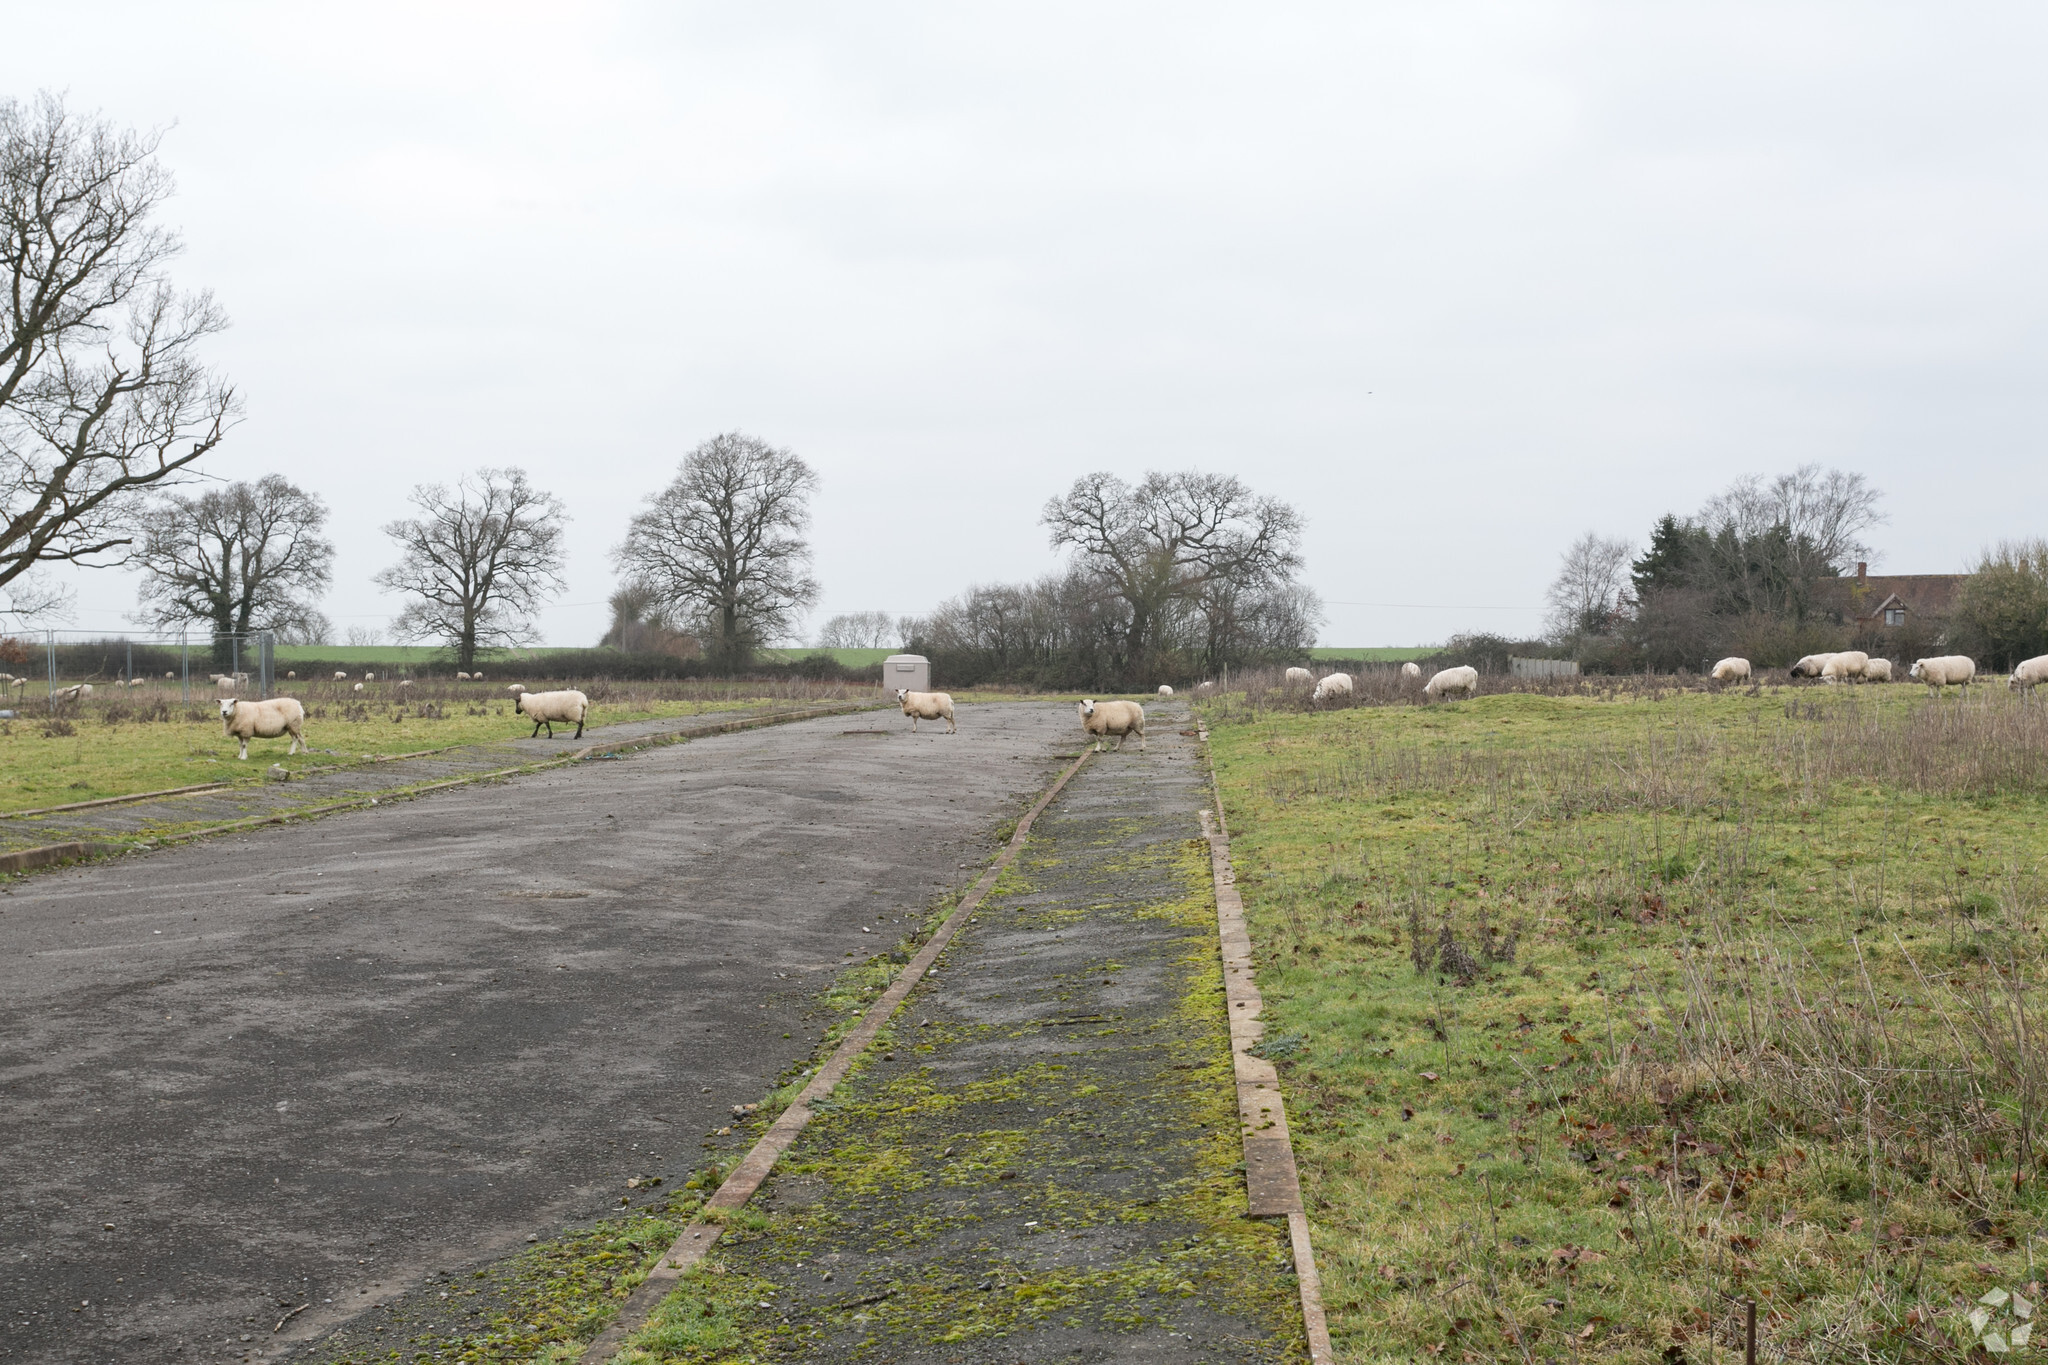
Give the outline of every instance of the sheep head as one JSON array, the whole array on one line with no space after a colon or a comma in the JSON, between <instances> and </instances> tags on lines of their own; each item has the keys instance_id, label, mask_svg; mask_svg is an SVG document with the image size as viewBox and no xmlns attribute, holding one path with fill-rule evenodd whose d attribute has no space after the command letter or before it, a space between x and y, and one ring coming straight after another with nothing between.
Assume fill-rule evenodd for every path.
<instances>
[{"instance_id":1,"label":"sheep head","mask_svg":"<svg viewBox=\"0 0 2048 1365\"><path fill-rule=\"evenodd\" d=\"M1078 703L1078 710L1081 717L1085 719L1092 716L1096 708L1096 702L1092 699L1084 699Z\"/></svg>"}]
</instances>

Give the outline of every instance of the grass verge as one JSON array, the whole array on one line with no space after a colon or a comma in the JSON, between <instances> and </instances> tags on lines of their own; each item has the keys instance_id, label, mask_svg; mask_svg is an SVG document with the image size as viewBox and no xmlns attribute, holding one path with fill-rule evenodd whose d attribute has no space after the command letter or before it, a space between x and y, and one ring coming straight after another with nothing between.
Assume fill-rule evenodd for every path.
<instances>
[{"instance_id":1,"label":"grass verge","mask_svg":"<svg viewBox=\"0 0 2048 1365\"><path fill-rule=\"evenodd\" d=\"M1502 695L1427 709L1388 706L1315 714L1212 707L1213 748L1268 1007L1267 1053L1282 1069L1340 1359L1701 1361L1738 1351L1739 1304L1756 1300L1765 1359L1960 1360L2006 1350L2027 1358L2048 1247L2040 1129L2048 1099L2042 894L2048 839L2048 708L1992 692L1937 700L1903 689L1626 696Z\"/></svg>"}]
</instances>

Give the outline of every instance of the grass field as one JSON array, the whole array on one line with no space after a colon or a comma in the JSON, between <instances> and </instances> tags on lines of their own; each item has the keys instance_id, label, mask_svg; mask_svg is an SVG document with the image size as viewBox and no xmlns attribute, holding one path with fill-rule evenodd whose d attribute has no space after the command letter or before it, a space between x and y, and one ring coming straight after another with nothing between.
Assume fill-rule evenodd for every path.
<instances>
[{"instance_id":1,"label":"grass field","mask_svg":"<svg viewBox=\"0 0 2048 1365\"><path fill-rule=\"evenodd\" d=\"M1395 663L1424 658L1437 652L1437 646L1411 646L1407 647L1363 647L1359 648L1325 647L1312 648L1309 652L1310 659L1321 662L1345 661L1386 662Z\"/></svg>"},{"instance_id":2,"label":"grass field","mask_svg":"<svg viewBox=\"0 0 2048 1365\"><path fill-rule=\"evenodd\" d=\"M1230 698L1206 708L1269 1011L1267 1053L1282 1066L1340 1360L1739 1361L1740 1304L1757 1301L1762 1360L1954 1360L2043 1355L2030 1326L2048 1261L2040 1129L2048 1109L2043 897L2048 871L2048 707L1983 687L1966 699L1905 687L1711 694L1665 688L1595 696L1520 692L1425 709L1404 702L1315 714Z\"/></svg>"},{"instance_id":3,"label":"grass field","mask_svg":"<svg viewBox=\"0 0 2048 1365\"><path fill-rule=\"evenodd\" d=\"M512 699L499 685L423 681L401 689L395 682L375 681L358 694L349 683L302 682L287 685L308 709L306 738L315 751L287 757L290 740L251 740L248 762L237 760L235 742L226 737L211 690L195 688L191 704L179 703L176 684L149 684L133 689L98 688L92 698L55 715L32 705L12 721L0 721L0 811L14 811L217 781L258 781L273 762L296 771L361 761L369 757L526 737L533 727L513 713ZM782 701L866 696L868 691L827 684L682 682L582 683L592 702L592 726Z\"/></svg>"}]
</instances>

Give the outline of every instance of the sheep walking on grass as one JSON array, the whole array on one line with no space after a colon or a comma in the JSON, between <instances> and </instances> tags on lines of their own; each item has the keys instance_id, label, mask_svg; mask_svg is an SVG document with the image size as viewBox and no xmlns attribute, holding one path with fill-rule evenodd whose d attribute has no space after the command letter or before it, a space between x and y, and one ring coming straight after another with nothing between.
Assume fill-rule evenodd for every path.
<instances>
[{"instance_id":1,"label":"sheep walking on grass","mask_svg":"<svg viewBox=\"0 0 2048 1365\"><path fill-rule=\"evenodd\" d=\"M945 692L915 692L899 688L896 695L903 714L912 719L915 733L919 719L937 720L944 719L948 724L948 733L955 733L957 729L952 698Z\"/></svg>"},{"instance_id":2,"label":"sheep walking on grass","mask_svg":"<svg viewBox=\"0 0 2048 1365\"><path fill-rule=\"evenodd\" d=\"M1869 660L1867 653L1860 651L1843 651L1830 655L1820 674L1823 683L1835 684L1862 680Z\"/></svg>"},{"instance_id":3,"label":"sheep walking on grass","mask_svg":"<svg viewBox=\"0 0 2048 1365\"><path fill-rule=\"evenodd\" d=\"M544 725L548 730L548 737L553 738L553 724L560 723L566 725L573 721L576 725L575 738L582 738L589 705L588 697L578 689L543 692L522 692L515 699L515 711L535 722L532 737L537 737Z\"/></svg>"},{"instance_id":4,"label":"sheep walking on grass","mask_svg":"<svg viewBox=\"0 0 2048 1365\"><path fill-rule=\"evenodd\" d=\"M1077 706L1085 733L1097 737L1096 752L1104 751L1104 738L1114 735L1118 740L1117 748L1120 752L1126 738L1134 732L1139 739L1141 753L1145 748L1145 716L1142 706L1133 702L1114 700L1098 702L1092 699L1083 699Z\"/></svg>"},{"instance_id":5,"label":"sheep walking on grass","mask_svg":"<svg viewBox=\"0 0 2048 1365\"><path fill-rule=\"evenodd\" d=\"M303 737L305 714L303 705L294 698L281 697L263 701L252 701L234 698L220 699L219 705L226 736L239 740L239 759L248 759L248 745L251 738L273 739L288 734L292 740L287 756L303 750L311 752Z\"/></svg>"},{"instance_id":6,"label":"sheep walking on grass","mask_svg":"<svg viewBox=\"0 0 2048 1365\"><path fill-rule=\"evenodd\" d=\"M1424 689L1425 696L1432 699L1441 699L1453 696L1470 696L1475 694L1478 680L1477 670L1471 666L1459 666L1440 671L1432 677Z\"/></svg>"},{"instance_id":7,"label":"sheep walking on grass","mask_svg":"<svg viewBox=\"0 0 2048 1365\"><path fill-rule=\"evenodd\" d=\"M1353 695L1353 680L1350 675L1342 672L1332 672L1318 682L1311 697L1311 702L1318 703L1335 700L1340 697L1350 699Z\"/></svg>"},{"instance_id":8,"label":"sheep walking on grass","mask_svg":"<svg viewBox=\"0 0 2048 1365\"><path fill-rule=\"evenodd\" d=\"M1940 656L1916 660L1910 671L1910 676L1928 685L1931 694L1939 695L1948 684L1966 688L1974 678L1975 662L1966 656Z\"/></svg>"},{"instance_id":9,"label":"sheep walking on grass","mask_svg":"<svg viewBox=\"0 0 2048 1365\"><path fill-rule=\"evenodd\" d=\"M2021 661L2013 670L2008 679L2008 688L2026 693L2036 686L2048 682L2048 654Z\"/></svg>"},{"instance_id":10,"label":"sheep walking on grass","mask_svg":"<svg viewBox=\"0 0 2048 1365\"><path fill-rule=\"evenodd\" d=\"M1738 683L1750 681L1752 672L1749 660L1744 658L1731 656L1720 660L1713 665L1711 676L1714 681L1725 683Z\"/></svg>"}]
</instances>

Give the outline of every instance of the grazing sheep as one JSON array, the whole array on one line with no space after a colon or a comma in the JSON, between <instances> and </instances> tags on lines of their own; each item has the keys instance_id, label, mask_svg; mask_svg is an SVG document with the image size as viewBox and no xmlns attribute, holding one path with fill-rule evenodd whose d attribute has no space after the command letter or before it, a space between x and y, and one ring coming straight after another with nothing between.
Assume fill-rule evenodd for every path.
<instances>
[{"instance_id":1,"label":"grazing sheep","mask_svg":"<svg viewBox=\"0 0 2048 1365\"><path fill-rule=\"evenodd\" d=\"M2033 687L2048 681L2048 654L2023 661L2014 668L2008 680L2008 689L2030 692Z\"/></svg>"},{"instance_id":2,"label":"grazing sheep","mask_svg":"<svg viewBox=\"0 0 2048 1365\"><path fill-rule=\"evenodd\" d=\"M412 680L408 679L399 679L396 685L401 689L408 688L412 685Z\"/></svg>"},{"instance_id":3,"label":"grazing sheep","mask_svg":"<svg viewBox=\"0 0 2048 1365\"><path fill-rule=\"evenodd\" d=\"M171 671L166 671L163 677L167 680L173 680L177 675Z\"/></svg>"},{"instance_id":4,"label":"grazing sheep","mask_svg":"<svg viewBox=\"0 0 2048 1365\"><path fill-rule=\"evenodd\" d=\"M483 681L486 675L481 672L474 672L470 675L472 680L477 681Z\"/></svg>"},{"instance_id":5,"label":"grazing sheep","mask_svg":"<svg viewBox=\"0 0 2048 1365\"><path fill-rule=\"evenodd\" d=\"M1434 699L1440 699L1454 695L1470 696L1476 692L1478 677L1476 669L1471 666L1459 666L1440 671L1433 676L1424 689L1425 696Z\"/></svg>"},{"instance_id":6,"label":"grazing sheep","mask_svg":"<svg viewBox=\"0 0 2048 1365\"><path fill-rule=\"evenodd\" d=\"M1350 675L1339 671L1327 675L1317 683L1311 698L1312 702L1320 702L1334 699L1340 696L1349 699L1353 694L1353 680Z\"/></svg>"},{"instance_id":7,"label":"grazing sheep","mask_svg":"<svg viewBox=\"0 0 2048 1365\"><path fill-rule=\"evenodd\" d=\"M1170 685L1162 684L1157 689L1158 695L1165 697L1169 697L1174 694L1174 690Z\"/></svg>"},{"instance_id":8,"label":"grazing sheep","mask_svg":"<svg viewBox=\"0 0 2048 1365\"><path fill-rule=\"evenodd\" d=\"M1731 656L1723 659L1714 664L1710 675L1716 682L1750 682L1752 672L1750 662L1744 658Z\"/></svg>"},{"instance_id":9,"label":"grazing sheep","mask_svg":"<svg viewBox=\"0 0 2048 1365\"><path fill-rule=\"evenodd\" d=\"M1400 676L1404 683L1411 680L1419 680L1421 676L1421 671L1418 664L1412 661L1402 663L1400 670Z\"/></svg>"},{"instance_id":10,"label":"grazing sheep","mask_svg":"<svg viewBox=\"0 0 2048 1365\"><path fill-rule=\"evenodd\" d=\"M339 681L344 681L349 677L345 671L336 671L333 676L334 680Z\"/></svg>"},{"instance_id":11,"label":"grazing sheep","mask_svg":"<svg viewBox=\"0 0 2048 1365\"><path fill-rule=\"evenodd\" d=\"M296 680L296 675L295 671L288 671L285 677L289 680Z\"/></svg>"},{"instance_id":12,"label":"grazing sheep","mask_svg":"<svg viewBox=\"0 0 2048 1365\"><path fill-rule=\"evenodd\" d=\"M363 682L355 682L352 687L352 691L359 694L365 690Z\"/></svg>"},{"instance_id":13,"label":"grazing sheep","mask_svg":"<svg viewBox=\"0 0 2048 1365\"><path fill-rule=\"evenodd\" d=\"M515 696L527 690L522 684L515 683L508 686L506 690L511 694Z\"/></svg>"},{"instance_id":14,"label":"grazing sheep","mask_svg":"<svg viewBox=\"0 0 2048 1365\"><path fill-rule=\"evenodd\" d=\"M941 692L914 692L899 688L896 695L903 714L912 718L914 733L919 719L945 719L949 726L948 734L957 732L953 703L949 694Z\"/></svg>"},{"instance_id":15,"label":"grazing sheep","mask_svg":"<svg viewBox=\"0 0 2048 1365\"><path fill-rule=\"evenodd\" d=\"M1302 667L1289 667L1286 671L1284 677L1284 683L1287 687L1312 685L1314 680L1311 671Z\"/></svg>"},{"instance_id":16,"label":"grazing sheep","mask_svg":"<svg viewBox=\"0 0 2048 1365\"><path fill-rule=\"evenodd\" d=\"M465 671L457 671L455 675L456 680L461 681L469 681L471 675Z\"/></svg>"},{"instance_id":17,"label":"grazing sheep","mask_svg":"<svg viewBox=\"0 0 2048 1365\"><path fill-rule=\"evenodd\" d=\"M1928 684L1931 694L1939 695L1946 685L1957 685L1966 689L1975 676L1975 662L1966 656L1939 656L1916 660L1910 671L1910 677Z\"/></svg>"},{"instance_id":18,"label":"grazing sheep","mask_svg":"<svg viewBox=\"0 0 2048 1365\"><path fill-rule=\"evenodd\" d=\"M1880 658L1871 658L1865 663L1863 677L1866 682L1883 682L1888 683L1893 680L1892 662L1888 659Z\"/></svg>"},{"instance_id":19,"label":"grazing sheep","mask_svg":"<svg viewBox=\"0 0 2048 1365\"><path fill-rule=\"evenodd\" d=\"M363 681L367 682L371 682L375 680L375 674L372 672L366 672L363 676Z\"/></svg>"},{"instance_id":20,"label":"grazing sheep","mask_svg":"<svg viewBox=\"0 0 2048 1365\"><path fill-rule=\"evenodd\" d=\"M589 705L587 696L576 689L544 692L523 692L515 698L515 712L534 721L533 737L537 737L542 726L547 726L549 738L553 737L553 723L567 724L573 721L576 725L575 738L582 738Z\"/></svg>"},{"instance_id":21,"label":"grazing sheep","mask_svg":"<svg viewBox=\"0 0 2048 1365\"><path fill-rule=\"evenodd\" d=\"M1821 653L1802 657L1789 668L1789 675L1794 678L1807 677L1819 677L1829 660L1834 656L1830 653Z\"/></svg>"},{"instance_id":22,"label":"grazing sheep","mask_svg":"<svg viewBox=\"0 0 2048 1365\"><path fill-rule=\"evenodd\" d=\"M271 739L289 734L293 740L287 756L302 750L311 752L303 737L305 714L302 704L294 698L280 697L264 701L253 701L231 698L221 699L219 705L226 736L239 739L239 759L247 760L249 740L253 737Z\"/></svg>"},{"instance_id":23,"label":"grazing sheep","mask_svg":"<svg viewBox=\"0 0 2048 1365\"><path fill-rule=\"evenodd\" d=\"M15 681L15 677L10 673L0 672L0 685L10 684Z\"/></svg>"},{"instance_id":24,"label":"grazing sheep","mask_svg":"<svg viewBox=\"0 0 2048 1365\"><path fill-rule=\"evenodd\" d=\"M1206 680L1197 684L1192 694L1198 697L1205 697L1213 694L1218 691L1218 686L1214 681Z\"/></svg>"},{"instance_id":25,"label":"grazing sheep","mask_svg":"<svg viewBox=\"0 0 2048 1365\"><path fill-rule=\"evenodd\" d=\"M1077 705L1085 733L1097 736L1096 753L1104 750L1103 738L1114 734L1118 739L1117 747L1120 752L1126 739L1133 732L1139 737L1141 753L1146 748L1145 717L1142 706L1133 702L1113 700L1100 702L1086 698Z\"/></svg>"},{"instance_id":26,"label":"grazing sheep","mask_svg":"<svg viewBox=\"0 0 2048 1365\"><path fill-rule=\"evenodd\" d=\"M1870 656L1861 651L1843 651L1831 655L1822 669L1821 676L1823 682L1831 684L1861 680Z\"/></svg>"}]
</instances>

